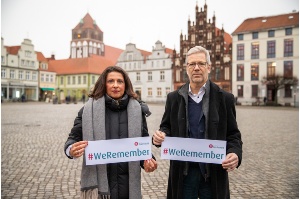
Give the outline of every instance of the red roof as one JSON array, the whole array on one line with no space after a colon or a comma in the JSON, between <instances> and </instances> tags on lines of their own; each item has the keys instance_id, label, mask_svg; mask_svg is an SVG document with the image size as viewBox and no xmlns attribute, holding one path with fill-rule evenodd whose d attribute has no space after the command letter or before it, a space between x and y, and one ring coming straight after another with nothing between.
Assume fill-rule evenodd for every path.
<instances>
[{"instance_id":1,"label":"red roof","mask_svg":"<svg viewBox=\"0 0 300 199\"><path fill-rule=\"evenodd\" d=\"M92 55L91 57L81 58L76 58L60 60L49 60L49 66L48 64L49 70L55 71L58 75L75 74L99 74L99 75L109 66L111 66L115 64L110 60L106 59L105 57L96 55Z\"/></svg>"},{"instance_id":2,"label":"red roof","mask_svg":"<svg viewBox=\"0 0 300 199\"><path fill-rule=\"evenodd\" d=\"M78 24L73 30L80 29L94 29L99 31L102 32L101 30L96 23L92 18L88 12L83 19Z\"/></svg>"},{"instance_id":3,"label":"red roof","mask_svg":"<svg viewBox=\"0 0 300 199\"><path fill-rule=\"evenodd\" d=\"M229 47L232 42L232 38L231 35L224 31L224 38L226 50L225 52L228 53L229 51ZM216 27L215 30L215 35L218 36L218 34L221 34L221 30L220 29Z\"/></svg>"},{"instance_id":4,"label":"red roof","mask_svg":"<svg viewBox=\"0 0 300 199\"><path fill-rule=\"evenodd\" d=\"M254 18L250 18L245 20L232 34L232 35L245 32L250 32L257 31L266 30L274 28L289 27L299 26L299 12L293 12L295 13L291 13L273 16L266 16Z\"/></svg>"},{"instance_id":5,"label":"red roof","mask_svg":"<svg viewBox=\"0 0 300 199\"><path fill-rule=\"evenodd\" d=\"M105 45L105 58L112 61L114 65L115 64L116 64L119 57L123 51L122 49L116 48L111 46Z\"/></svg>"},{"instance_id":6,"label":"red roof","mask_svg":"<svg viewBox=\"0 0 300 199\"><path fill-rule=\"evenodd\" d=\"M17 55L19 50L21 47L22 46L5 46L8 54Z\"/></svg>"},{"instance_id":7,"label":"red roof","mask_svg":"<svg viewBox=\"0 0 300 199\"><path fill-rule=\"evenodd\" d=\"M141 49L136 49L139 50L144 58L144 63L145 63L148 56L151 55L151 52L146 51Z\"/></svg>"},{"instance_id":8,"label":"red roof","mask_svg":"<svg viewBox=\"0 0 300 199\"><path fill-rule=\"evenodd\" d=\"M173 55L173 49L167 48L165 48L165 51L166 53L171 55L172 57Z\"/></svg>"},{"instance_id":9,"label":"red roof","mask_svg":"<svg viewBox=\"0 0 300 199\"><path fill-rule=\"evenodd\" d=\"M36 51L38 61L43 62L47 62L48 60L44 57L43 53Z\"/></svg>"}]
</instances>

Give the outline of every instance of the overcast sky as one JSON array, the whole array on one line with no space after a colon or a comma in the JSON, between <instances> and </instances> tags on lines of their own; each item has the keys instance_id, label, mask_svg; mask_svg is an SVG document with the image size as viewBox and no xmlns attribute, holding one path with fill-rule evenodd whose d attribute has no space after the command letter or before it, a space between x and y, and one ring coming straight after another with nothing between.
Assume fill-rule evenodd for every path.
<instances>
[{"instance_id":1,"label":"overcast sky","mask_svg":"<svg viewBox=\"0 0 300 199\"><path fill-rule=\"evenodd\" d=\"M24 39L28 38L32 41L35 51L39 51L49 58L53 52L57 59L65 59L69 57L70 51L71 31L88 12L96 22L99 27L104 33L104 44L123 49L125 49L127 43L135 43L137 48L152 52L152 47L158 39L168 48L179 50L179 38L181 31L185 36L187 33L187 23L189 16L191 21L195 21L195 7L198 1L199 9L204 7L205 0L104 0L1 0L1 35L4 39L4 45L10 46L21 45ZM299 11L299 0L206 0L208 8L208 19L212 19L214 12L216 17L216 23L218 28L224 27L225 31L231 34L245 19L250 18L290 13L294 10Z\"/></svg>"}]
</instances>

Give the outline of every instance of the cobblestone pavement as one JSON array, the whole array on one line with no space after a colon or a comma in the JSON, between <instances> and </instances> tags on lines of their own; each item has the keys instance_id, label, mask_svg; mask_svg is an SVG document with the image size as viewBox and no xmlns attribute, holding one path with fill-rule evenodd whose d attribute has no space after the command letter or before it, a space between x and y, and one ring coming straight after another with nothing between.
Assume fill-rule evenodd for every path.
<instances>
[{"instance_id":1,"label":"cobblestone pavement","mask_svg":"<svg viewBox=\"0 0 300 199\"><path fill-rule=\"evenodd\" d=\"M56 105L37 102L33 103L5 103L1 105L1 194L1 198L79 198L79 181L82 159L72 160L67 159L63 152L63 147L76 115L83 104L64 104ZM297 108L271 107L255 107L237 106L237 118L239 127L242 133L243 144L243 159L241 167L229 174L231 195L233 199L256 198L299 198L299 112ZM149 174L142 171L142 191L144 199L161 199L166 197L168 170L168 161L160 159L160 152L158 148L152 147L153 153L157 157L159 166L157 171ZM164 109L164 105L150 104L150 109L153 114L147 119L150 135L158 128Z\"/></svg>"}]
</instances>

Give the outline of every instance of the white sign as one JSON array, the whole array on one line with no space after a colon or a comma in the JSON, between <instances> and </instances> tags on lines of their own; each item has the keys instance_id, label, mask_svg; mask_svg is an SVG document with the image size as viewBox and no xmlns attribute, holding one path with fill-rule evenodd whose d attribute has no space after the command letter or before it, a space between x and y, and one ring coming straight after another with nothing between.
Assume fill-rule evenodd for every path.
<instances>
[{"instance_id":1,"label":"white sign","mask_svg":"<svg viewBox=\"0 0 300 199\"><path fill-rule=\"evenodd\" d=\"M225 160L226 154L226 141L213 140L203 139L181 138L177 137L165 137L165 139L162 143L161 150L161 159L165 159L185 161L198 162L209 163L222 164L222 161Z\"/></svg>"},{"instance_id":2,"label":"white sign","mask_svg":"<svg viewBox=\"0 0 300 199\"><path fill-rule=\"evenodd\" d=\"M88 145L85 150L86 165L91 165L102 164L113 163L124 162L144 160L152 158L151 147L151 137L137 137L135 138L118 139L104 140L92 141L88 141Z\"/></svg>"}]
</instances>

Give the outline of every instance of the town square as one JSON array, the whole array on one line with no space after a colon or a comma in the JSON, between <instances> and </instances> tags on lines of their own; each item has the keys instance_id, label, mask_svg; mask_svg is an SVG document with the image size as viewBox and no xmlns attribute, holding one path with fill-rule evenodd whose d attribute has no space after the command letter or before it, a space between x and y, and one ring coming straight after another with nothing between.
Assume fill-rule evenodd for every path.
<instances>
[{"instance_id":1,"label":"town square","mask_svg":"<svg viewBox=\"0 0 300 199\"><path fill-rule=\"evenodd\" d=\"M80 198L80 178L82 158L75 160L68 159L64 153L63 147L77 114L83 103L71 104L55 104L36 102L16 103L3 103L1 107L1 122L2 126L1 133L1 197L6 198ZM243 160L241 166L229 174L230 180L230 191L232 199L291 198L299 198L299 112L298 108L288 107L246 106L237 106L237 121L242 135L243 145ZM158 160L158 169L152 173L142 172L142 194L144 199L162 199L166 197L169 161L160 159L160 149L153 146L152 152ZM164 104L148 104L152 115L147 118L149 132L150 136L158 129L164 109Z\"/></svg>"}]
</instances>

